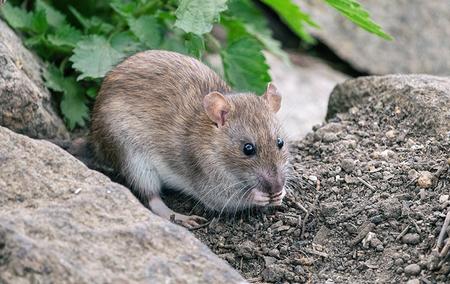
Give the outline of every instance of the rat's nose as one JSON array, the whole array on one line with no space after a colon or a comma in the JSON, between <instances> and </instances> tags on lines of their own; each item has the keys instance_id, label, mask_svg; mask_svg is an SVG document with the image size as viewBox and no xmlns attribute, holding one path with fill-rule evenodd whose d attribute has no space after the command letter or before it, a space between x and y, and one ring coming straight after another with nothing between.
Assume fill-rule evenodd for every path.
<instances>
[{"instance_id":1,"label":"rat's nose","mask_svg":"<svg viewBox=\"0 0 450 284\"><path fill-rule=\"evenodd\" d=\"M262 190L267 193L271 195L273 195L277 194L283 190L284 185L285 181L285 177L282 174L278 173L276 174L269 175L267 174L263 174L262 177Z\"/></svg>"}]
</instances>

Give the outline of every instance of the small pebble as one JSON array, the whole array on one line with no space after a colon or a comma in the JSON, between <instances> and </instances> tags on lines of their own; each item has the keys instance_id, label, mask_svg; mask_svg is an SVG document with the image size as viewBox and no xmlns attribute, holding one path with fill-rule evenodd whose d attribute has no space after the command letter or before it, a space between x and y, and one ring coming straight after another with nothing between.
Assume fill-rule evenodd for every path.
<instances>
[{"instance_id":1,"label":"small pebble","mask_svg":"<svg viewBox=\"0 0 450 284\"><path fill-rule=\"evenodd\" d=\"M338 137L336 133L325 133L322 140L327 143L332 142L334 142L338 140Z\"/></svg>"},{"instance_id":2,"label":"small pebble","mask_svg":"<svg viewBox=\"0 0 450 284\"><path fill-rule=\"evenodd\" d=\"M427 188L431 187L432 183L432 180L433 176L430 172L426 171L420 171L419 173L419 177L417 181L419 187L423 188Z\"/></svg>"},{"instance_id":3,"label":"small pebble","mask_svg":"<svg viewBox=\"0 0 450 284\"><path fill-rule=\"evenodd\" d=\"M407 265L404 269L405 274L410 275L418 275L420 273L421 269L419 265L417 264L409 264L411 265Z\"/></svg>"},{"instance_id":4,"label":"small pebble","mask_svg":"<svg viewBox=\"0 0 450 284\"><path fill-rule=\"evenodd\" d=\"M407 281L406 284L420 284L420 280L418 279L411 279Z\"/></svg>"},{"instance_id":5,"label":"small pebble","mask_svg":"<svg viewBox=\"0 0 450 284\"><path fill-rule=\"evenodd\" d=\"M402 242L406 244L412 245L417 244L420 242L420 238L419 234L415 233L406 233L402 238Z\"/></svg>"},{"instance_id":6,"label":"small pebble","mask_svg":"<svg viewBox=\"0 0 450 284\"><path fill-rule=\"evenodd\" d=\"M355 161L351 159L343 159L340 165L343 170L348 173L350 173L354 170L355 166Z\"/></svg>"},{"instance_id":7,"label":"small pebble","mask_svg":"<svg viewBox=\"0 0 450 284\"><path fill-rule=\"evenodd\" d=\"M439 202L442 203L444 203L448 201L449 199L449 195L448 195L444 194L446 195L441 195L439 198Z\"/></svg>"},{"instance_id":8,"label":"small pebble","mask_svg":"<svg viewBox=\"0 0 450 284\"><path fill-rule=\"evenodd\" d=\"M386 132L385 135L387 138L392 139L396 137L397 135L397 131L393 130L390 130Z\"/></svg>"}]
</instances>

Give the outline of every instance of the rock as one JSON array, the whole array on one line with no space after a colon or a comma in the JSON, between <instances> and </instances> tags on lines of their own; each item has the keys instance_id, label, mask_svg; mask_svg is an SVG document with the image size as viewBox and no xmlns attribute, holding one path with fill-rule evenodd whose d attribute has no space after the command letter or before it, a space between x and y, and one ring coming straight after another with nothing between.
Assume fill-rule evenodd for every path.
<instances>
[{"instance_id":1,"label":"rock","mask_svg":"<svg viewBox=\"0 0 450 284\"><path fill-rule=\"evenodd\" d=\"M38 59L25 48L21 41L7 25L0 19L0 125L8 128L16 132L24 134L34 138L49 139L67 139L69 135L51 100L50 94L44 86L41 76L41 64Z\"/></svg>"},{"instance_id":2,"label":"rock","mask_svg":"<svg viewBox=\"0 0 450 284\"><path fill-rule=\"evenodd\" d=\"M443 194L445 195L440 195L439 200L440 203L444 203L448 201L449 199L449 195L447 194Z\"/></svg>"},{"instance_id":3,"label":"rock","mask_svg":"<svg viewBox=\"0 0 450 284\"><path fill-rule=\"evenodd\" d=\"M88 169L79 161L56 146L46 141L38 141L15 133L0 126L0 254L1 264L1 283L122 283L126 282L145 283L207 283L244 282L241 276L215 255L189 232L183 228L155 216L138 201L127 188L112 182L106 176Z\"/></svg>"},{"instance_id":4,"label":"rock","mask_svg":"<svg viewBox=\"0 0 450 284\"><path fill-rule=\"evenodd\" d=\"M417 279L411 279L406 282L406 284L420 284L420 280L416 278Z\"/></svg>"},{"instance_id":5,"label":"rock","mask_svg":"<svg viewBox=\"0 0 450 284\"><path fill-rule=\"evenodd\" d=\"M351 159L343 159L340 164L341 167L345 172L350 173L354 170L355 166L355 161Z\"/></svg>"},{"instance_id":6,"label":"rock","mask_svg":"<svg viewBox=\"0 0 450 284\"><path fill-rule=\"evenodd\" d=\"M402 242L406 244L414 245L419 243L420 242L420 238L419 234L415 233L406 233L402 238Z\"/></svg>"},{"instance_id":7,"label":"rock","mask_svg":"<svg viewBox=\"0 0 450 284\"><path fill-rule=\"evenodd\" d=\"M349 77L334 70L321 61L310 57L296 54L292 54L290 57L293 64L287 67L280 59L269 54L266 54L267 61L270 66L270 73L273 80L283 97L282 106L278 115L282 122L286 133L288 133L291 139L300 139L310 131L312 126L323 122L324 121L327 102L332 89L337 83L341 83Z\"/></svg>"},{"instance_id":8,"label":"rock","mask_svg":"<svg viewBox=\"0 0 450 284\"><path fill-rule=\"evenodd\" d=\"M421 269L419 265L417 264L409 264L411 265L407 265L404 269L405 274L410 275L418 275L420 273Z\"/></svg>"},{"instance_id":9,"label":"rock","mask_svg":"<svg viewBox=\"0 0 450 284\"><path fill-rule=\"evenodd\" d=\"M376 102L381 105L391 105L393 109L391 114L402 118L402 124L419 134L428 135L439 135L442 137L446 137L450 128L450 78L440 77L425 75L389 75L387 76L371 76L352 79L336 86L331 95L328 107L327 118L331 118L338 113L347 111L352 107L361 104L373 104Z\"/></svg>"},{"instance_id":10,"label":"rock","mask_svg":"<svg viewBox=\"0 0 450 284\"><path fill-rule=\"evenodd\" d=\"M382 26L384 30L393 36L394 40L388 41L373 35L356 26L322 1L308 0L295 0L297 4L315 20L321 29L311 28L310 32L326 45L332 49L339 57L348 62L356 69L371 74L404 73L424 73L438 75L450 75L450 59L448 51L450 44L450 7L446 0L424 1L417 1L365 0L360 2L366 10L368 10L373 19Z\"/></svg>"},{"instance_id":11,"label":"rock","mask_svg":"<svg viewBox=\"0 0 450 284\"><path fill-rule=\"evenodd\" d=\"M398 198L392 197L385 200L379 201L379 203L378 204L381 212L385 218L390 219L388 218L394 219L398 219L401 217L402 211L402 205Z\"/></svg>"},{"instance_id":12,"label":"rock","mask_svg":"<svg viewBox=\"0 0 450 284\"><path fill-rule=\"evenodd\" d=\"M425 189L431 187L432 184L433 174L427 171L421 171L419 172L419 176L417 182L418 186Z\"/></svg>"}]
</instances>

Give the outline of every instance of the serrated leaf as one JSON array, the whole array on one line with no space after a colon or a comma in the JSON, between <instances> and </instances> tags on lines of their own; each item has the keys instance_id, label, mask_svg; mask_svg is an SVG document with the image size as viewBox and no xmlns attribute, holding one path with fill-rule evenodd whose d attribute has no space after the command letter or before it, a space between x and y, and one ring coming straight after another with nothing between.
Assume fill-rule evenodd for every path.
<instances>
[{"instance_id":1,"label":"serrated leaf","mask_svg":"<svg viewBox=\"0 0 450 284\"><path fill-rule=\"evenodd\" d=\"M74 68L82 73L77 79L80 80L86 78L102 78L116 64L125 56L125 54L114 49L111 45L105 38L95 35L79 42L74 49L74 54L70 57L70 61L73 62L73 68Z\"/></svg>"},{"instance_id":2,"label":"serrated leaf","mask_svg":"<svg viewBox=\"0 0 450 284\"><path fill-rule=\"evenodd\" d=\"M354 0L325 0L326 3L335 9L351 21L363 29L380 37L389 40L394 39L389 34L385 33L381 27L371 19L369 14L361 5L358 1Z\"/></svg>"},{"instance_id":3,"label":"serrated leaf","mask_svg":"<svg viewBox=\"0 0 450 284\"><path fill-rule=\"evenodd\" d=\"M66 24L66 18L64 14L55 9L45 2L41 0L37 0L35 5L35 10L44 10L47 17L47 21L50 26L55 27Z\"/></svg>"},{"instance_id":4,"label":"serrated leaf","mask_svg":"<svg viewBox=\"0 0 450 284\"><path fill-rule=\"evenodd\" d=\"M0 9L1 13L10 26L16 29L31 29L32 23L32 14L20 8L12 6L11 4L7 2Z\"/></svg>"},{"instance_id":5,"label":"serrated leaf","mask_svg":"<svg viewBox=\"0 0 450 284\"><path fill-rule=\"evenodd\" d=\"M131 18L128 19L128 24L130 29L139 40L149 48L152 49L157 48L161 43L162 38L161 27L157 19L152 16L146 15L138 18L137 19Z\"/></svg>"},{"instance_id":6,"label":"serrated leaf","mask_svg":"<svg viewBox=\"0 0 450 284\"><path fill-rule=\"evenodd\" d=\"M69 129L74 129L77 125L82 127L85 125L85 121L88 117L89 110L87 106L87 99L83 94L80 85L78 84L73 76L69 77L65 77L60 70L53 65L49 63L43 74L45 81L45 85L50 89L56 92L62 92L63 94L60 105L61 111L64 117L64 119Z\"/></svg>"},{"instance_id":7,"label":"serrated leaf","mask_svg":"<svg viewBox=\"0 0 450 284\"><path fill-rule=\"evenodd\" d=\"M314 43L314 40L305 29L304 25L307 25L318 28L319 26L311 19L309 15L302 11L298 5L292 2L292 0L260 0L266 4L274 10L280 17L282 21L286 23L291 30L304 40L309 43Z\"/></svg>"},{"instance_id":8,"label":"serrated leaf","mask_svg":"<svg viewBox=\"0 0 450 284\"><path fill-rule=\"evenodd\" d=\"M128 55L131 54L144 50L145 48L136 38L131 32L127 31L128 32L122 32L114 35L111 39L111 46L116 50L123 53Z\"/></svg>"},{"instance_id":9,"label":"serrated leaf","mask_svg":"<svg viewBox=\"0 0 450 284\"><path fill-rule=\"evenodd\" d=\"M124 17L129 17L133 15L133 12L135 12L137 8L137 4L134 2L126 2L126 3L121 0L112 0L110 4L111 8L115 11L120 15Z\"/></svg>"},{"instance_id":10,"label":"serrated leaf","mask_svg":"<svg viewBox=\"0 0 450 284\"><path fill-rule=\"evenodd\" d=\"M247 23L240 19L237 20L232 18L227 17L223 17L221 20L222 25L224 25L228 31L227 38L230 43L238 39L243 37L247 37L251 36L258 40L267 50L281 59L282 59L285 64L289 65L290 63L289 57L287 55L281 48L281 43L271 37L271 31L266 28L260 27L258 30L257 27L251 23Z\"/></svg>"},{"instance_id":11,"label":"serrated leaf","mask_svg":"<svg viewBox=\"0 0 450 284\"><path fill-rule=\"evenodd\" d=\"M205 42L203 37L195 35L196 34L189 33L186 38L185 43L185 45L190 55L191 55L197 58L201 58L203 53L205 49Z\"/></svg>"},{"instance_id":12,"label":"serrated leaf","mask_svg":"<svg viewBox=\"0 0 450 284\"><path fill-rule=\"evenodd\" d=\"M269 67L266 63L262 50L261 44L253 38L248 37L246 38L242 38L232 43L225 49L221 52L221 56L224 68L225 77L232 87L240 91L251 91L257 94L262 94L271 80L269 73Z\"/></svg>"},{"instance_id":13,"label":"serrated leaf","mask_svg":"<svg viewBox=\"0 0 450 284\"><path fill-rule=\"evenodd\" d=\"M63 75L60 70L50 63L44 70L43 75L45 82L46 87L54 91L59 92L63 92L64 90L64 80L65 82Z\"/></svg>"},{"instance_id":14,"label":"serrated leaf","mask_svg":"<svg viewBox=\"0 0 450 284\"><path fill-rule=\"evenodd\" d=\"M95 16L88 18L85 17L74 8L71 6L69 6L69 10L83 27L85 31L86 31L90 34L107 34L113 31L114 30L114 26L110 24Z\"/></svg>"},{"instance_id":15,"label":"serrated leaf","mask_svg":"<svg viewBox=\"0 0 450 284\"><path fill-rule=\"evenodd\" d=\"M70 50L76 46L77 42L81 40L82 36L82 33L77 29L67 24L61 26L57 28L53 34L49 34L47 37L49 43L55 46L60 47L67 47L71 48L68 50Z\"/></svg>"},{"instance_id":16,"label":"serrated leaf","mask_svg":"<svg viewBox=\"0 0 450 284\"><path fill-rule=\"evenodd\" d=\"M74 77L68 77L65 81L65 89L60 105L61 111L64 116L65 121L69 128L70 129L74 129L77 125L81 127L85 126L85 122L89 117L89 109L87 106L87 101Z\"/></svg>"},{"instance_id":17,"label":"serrated leaf","mask_svg":"<svg viewBox=\"0 0 450 284\"><path fill-rule=\"evenodd\" d=\"M42 34L47 30L48 26L48 24L46 14L44 10L39 10L34 12L32 17L31 24L31 30L36 33L38 34Z\"/></svg>"},{"instance_id":18,"label":"serrated leaf","mask_svg":"<svg viewBox=\"0 0 450 284\"><path fill-rule=\"evenodd\" d=\"M217 21L221 12L227 9L226 0L212 0L208 1L198 0L181 0L179 5L175 13L177 18L175 26L183 30L188 33L190 32L199 35L210 32L213 26L213 23Z\"/></svg>"}]
</instances>

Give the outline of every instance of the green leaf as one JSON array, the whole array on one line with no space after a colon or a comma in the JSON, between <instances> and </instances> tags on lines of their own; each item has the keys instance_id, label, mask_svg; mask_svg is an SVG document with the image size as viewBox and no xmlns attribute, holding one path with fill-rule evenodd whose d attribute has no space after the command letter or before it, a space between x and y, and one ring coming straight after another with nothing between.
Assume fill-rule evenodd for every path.
<instances>
[{"instance_id":1,"label":"green leaf","mask_svg":"<svg viewBox=\"0 0 450 284\"><path fill-rule=\"evenodd\" d=\"M228 41L231 42L243 37L247 37L251 36L258 40L262 44L264 45L267 50L282 59L286 64L291 64L288 55L283 51L281 47L281 43L271 37L271 32L268 28L260 27L259 29L251 23L245 23L235 19L227 17L222 17L221 22L226 28L228 32L227 37Z\"/></svg>"},{"instance_id":2,"label":"green leaf","mask_svg":"<svg viewBox=\"0 0 450 284\"><path fill-rule=\"evenodd\" d=\"M203 53L205 49L205 42L203 37L195 35L196 34L188 33L185 41L185 45L190 55L191 55L197 58L201 58Z\"/></svg>"},{"instance_id":3,"label":"green leaf","mask_svg":"<svg viewBox=\"0 0 450 284\"><path fill-rule=\"evenodd\" d=\"M271 80L269 73L269 66L265 63L265 58L262 52L262 48L260 43L254 39L249 37L244 37L232 43L224 50L221 53L225 76L231 86L240 91L251 91L257 94L262 94Z\"/></svg>"},{"instance_id":4,"label":"green leaf","mask_svg":"<svg viewBox=\"0 0 450 284\"><path fill-rule=\"evenodd\" d=\"M226 4L227 0L211 0L207 1L199 0L181 0L179 5L175 13L177 18L175 26L183 30L188 33L190 32L199 35L212 31L213 23L218 20L220 12L224 11L228 8Z\"/></svg>"},{"instance_id":5,"label":"green leaf","mask_svg":"<svg viewBox=\"0 0 450 284\"><path fill-rule=\"evenodd\" d=\"M35 9L36 11L40 10L44 10L47 17L47 21L50 26L54 27L58 27L62 25L66 24L66 18L64 14L55 9L45 2L41 0L37 0L36 3Z\"/></svg>"},{"instance_id":6,"label":"green leaf","mask_svg":"<svg viewBox=\"0 0 450 284\"><path fill-rule=\"evenodd\" d=\"M85 122L89 117L89 109L87 106L87 101L74 77L67 77L64 85L65 89L60 105L62 114L64 115L65 121L69 128L70 129L74 129L76 125L81 127L85 126Z\"/></svg>"},{"instance_id":7,"label":"green leaf","mask_svg":"<svg viewBox=\"0 0 450 284\"><path fill-rule=\"evenodd\" d=\"M65 87L64 85L65 83L65 78L64 78L62 73L61 72L58 68L51 64L49 64L44 70L43 75L45 82L46 87L54 91L59 92L63 92Z\"/></svg>"},{"instance_id":8,"label":"green leaf","mask_svg":"<svg viewBox=\"0 0 450 284\"><path fill-rule=\"evenodd\" d=\"M90 34L107 34L113 31L114 30L114 26L110 24L95 16L88 18L85 17L74 8L71 6L68 7L71 12L83 27L86 32Z\"/></svg>"},{"instance_id":9,"label":"green leaf","mask_svg":"<svg viewBox=\"0 0 450 284\"><path fill-rule=\"evenodd\" d=\"M304 25L307 25L318 28L319 26L311 19L309 15L302 11L298 5L292 2L292 0L260 0L264 3L273 9L280 17L290 28L294 32L302 39L309 43L314 43L314 40L305 29Z\"/></svg>"},{"instance_id":10,"label":"green leaf","mask_svg":"<svg viewBox=\"0 0 450 284\"><path fill-rule=\"evenodd\" d=\"M22 9L17 7L12 6L11 4L7 2L1 7L1 12L4 18L8 23L10 26L16 29L31 29L32 23L32 19L33 15Z\"/></svg>"},{"instance_id":11,"label":"green leaf","mask_svg":"<svg viewBox=\"0 0 450 284\"><path fill-rule=\"evenodd\" d=\"M49 34L47 38L50 43L55 46L60 47L69 47L69 51L70 50L75 47L78 42L79 41L80 41L82 37L82 33L77 29L67 24L66 24L57 28L54 34Z\"/></svg>"},{"instance_id":12,"label":"green leaf","mask_svg":"<svg viewBox=\"0 0 450 284\"><path fill-rule=\"evenodd\" d=\"M120 15L126 18L132 16L133 14L137 9L137 4L134 2L127 2L125 3L121 0L115 0L110 3L111 8L115 11Z\"/></svg>"},{"instance_id":13,"label":"green leaf","mask_svg":"<svg viewBox=\"0 0 450 284\"><path fill-rule=\"evenodd\" d=\"M48 27L47 18L44 10L40 10L35 12L34 11L31 22L31 30L36 33L39 34L44 34Z\"/></svg>"},{"instance_id":14,"label":"green leaf","mask_svg":"<svg viewBox=\"0 0 450 284\"><path fill-rule=\"evenodd\" d=\"M56 92L62 92L63 94L60 106L65 121L69 129L73 129L77 125L82 127L85 125L85 121L89 116L89 110L87 106L87 99L83 94L80 86L73 76L69 77L65 77L60 70L53 65L50 64L44 71L43 75L45 80L45 85L50 89Z\"/></svg>"},{"instance_id":15,"label":"green leaf","mask_svg":"<svg viewBox=\"0 0 450 284\"><path fill-rule=\"evenodd\" d=\"M325 0L326 3L338 11L347 18L354 23L365 30L387 40L393 40L392 36L384 32L383 30L378 24L371 20L369 13L355 0Z\"/></svg>"},{"instance_id":16,"label":"green leaf","mask_svg":"<svg viewBox=\"0 0 450 284\"><path fill-rule=\"evenodd\" d=\"M156 18L152 16L145 15L140 17L137 19L129 18L128 23L132 32L136 35L137 38L149 48L152 49L157 48L161 44L162 38L161 27Z\"/></svg>"},{"instance_id":17,"label":"green leaf","mask_svg":"<svg viewBox=\"0 0 450 284\"><path fill-rule=\"evenodd\" d=\"M138 41L134 35L130 32L129 31L125 32L121 32L114 35L111 39L111 44L114 49L125 54L129 55L145 49L145 47L140 43Z\"/></svg>"},{"instance_id":18,"label":"green leaf","mask_svg":"<svg viewBox=\"0 0 450 284\"><path fill-rule=\"evenodd\" d=\"M74 49L74 54L70 57L70 61L73 62L73 68L81 72L81 75L76 79L80 80L86 78L102 78L116 64L125 56L125 54L114 49L111 45L105 38L95 35L79 42Z\"/></svg>"}]
</instances>

